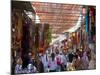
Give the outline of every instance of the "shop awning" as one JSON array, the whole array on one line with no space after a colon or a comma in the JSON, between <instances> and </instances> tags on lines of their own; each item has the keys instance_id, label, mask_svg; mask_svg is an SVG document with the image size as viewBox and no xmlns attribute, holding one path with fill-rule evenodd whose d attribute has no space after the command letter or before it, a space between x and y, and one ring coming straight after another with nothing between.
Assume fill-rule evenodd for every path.
<instances>
[{"instance_id":1,"label":"shop awning","mask_svg":"<svg viewBox=\"0 0 100 75\"><path fill-rule=\"evenodd\" d=\"M52 33L55 34L60 34L64 32L66 30L67 30L76 25L80 16L82 8L81 5L69 4L54 3L40 2L32 2L32 4L35 9L36 14L39 16L39 19L41 23L49 23L50 25L51 30L52 28Z\"/></svg>"}]
</instances>

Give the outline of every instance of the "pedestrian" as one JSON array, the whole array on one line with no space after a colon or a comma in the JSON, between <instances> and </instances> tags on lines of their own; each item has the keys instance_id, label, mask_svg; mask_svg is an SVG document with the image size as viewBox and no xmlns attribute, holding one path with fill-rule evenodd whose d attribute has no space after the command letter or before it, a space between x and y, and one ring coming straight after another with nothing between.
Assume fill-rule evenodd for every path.
<instances>
[{"instance_id":1,"label":"pedestrian","mask_svg":"<svg viewBox=\"0 0 100 75\"><path fill-rule=\"evenodd\" d=\"M16 62L15 70L15 74L21 74L22 72L22 61L21 57L19 57Z\"/></svg>"},{"instance_id":2,"label":"pedestrian","mask_svg":"<svg viewBox=\"0 0 100 75\"><path fill-rule=\"evenodd\" d=\"M62 52L60 53L61 61L61 71L65 71L66 70L67 62L66 58Z\"/></svg>"},{"instance_id":3,"label":"pedestrian","mask_svg":"<svg viewBox=\"0 0 100 75\"><path fill-rule=\"evenodd\" d=\"M23 69L26 69L28 64L29 64L29 58L27 53L23 55L22 58L23 63L22 66Z\"/></svg>"},{"instance_id":4,"label":"pedestrian","mask_svg":"<svg viewBox=\"0 0 100 75\"><path fill-rule=\"evenodd\" d=\"M91 59L89 63L89 67L88 68L89 70L97 68L96 67L96 56L94 52L92 50L91 53Z\"/></svg>"},{"instance_id":5,"label":"pedestrian","mask_svg":"<svg viewBox=\"0 0 100 75\"><path fill-rule=\"evenodd\" d=\"M57 64L55 58L55 54L53 52L51 55L51 60L50 58L48 66L49 68L49 72L56 72L57 68Z\"/></svg>"},{"instance_id":6,"label":"pedestrian","mask_svg":"<svg viewBox=\"0 0 100 75\"><path fill-rule=\"evenodd\" d=\"M69 61L71 64L74 56L72 53L72 52L68 54Z\"/></svg>"},{"instance_id":7,"label":"pedestrian","mask_svg":"<svg viewBox=\"0 0 100 75\"><path fill-rule=\"evenodd\" d=\"M83 61L82 61L80 56L78 55L77 54L74 58L76 59L73 59L73 64L75 68L75 70L82 70L83 68Z\"/></svg>"},{"instance_id":8,"label":"pedestrian","mask_svg":"<svg viewBox=\"0 0 100 75\"><path fill-rule=\"evenodd\" d=\"M63 55L63 57L64 69L65 72L67 70L67 66L68 60L67 54L63 53L62 57Z\"/></svg>"},{"instance_id":9,"label":"pedestrian","mask_svg":"<svg viewBox=\"0 0 100 75\"><path fill-rule=\"evenodd\" d=\"M55 61L56 59L57 67L57 72L60 72L61 70L61 57L59 53L59 52L60 51L56 52Z\"/></svg>"},{"instance_id":10,"label":"pedestrian","mask_svg":"<svg viewBox=\"0 0 100 75\"><path fill-rule=\"evenodd\" d=\"M46 53L42 53L44 54L41 54L40 58L43 64L44 68L44 72L48 72L48 64L49 58L47 54Z\"/></svg>"},{"instance_id":11,"label":"pedestrian","mask_svg":"<svg viewBox=\"0 0 100 75\"><path fill-rule=\"evenodd\" d=\"M83 66L84 68L82 69L87 70L88 70L89 62L89 61L86 51L83 53L82 62L83 62Z\"/></svg>"},{"instance_id":12,"label":"pedestrian","mask_svg":"<svg viewBox=\"0 0 100 75\"><path fill-rule=\"evenodd\" d=\"M15 72L16 60L15 56L14 55L14 51L12 52L11 61L11 74L16 74L13 72Z\"/></svg>"},{"instance_id":13,"label":"pedestrian","mask_svg":"<svg viewBox=\"0 0 100 75\"><path fill-rule=\"evenodd\" d=\"M32 63L29 63L27 67L27 73L33 73L33 67Z\"/></svg>"},{"instance_id":14,"label":"pedestrian","mask_svg":"<svg viewBox=\"0 0 100 75\"><path fill-rule=\"evenodd\" d=\"M38 71L39 73L43 73L44 71L44 66L40 58L40 56L37 63L39 63L37 65Z\"/></svg>"},{"instance_id":15,"label":"pedestrian","mask_svg":"<svg viewBox=\"0 0 100 75\"><path fill-rule=\"evenodd\" d=\"M89 70L96 69L96 59L94 58L90 60L88 68Z\"/></svg>"}]
</instances>

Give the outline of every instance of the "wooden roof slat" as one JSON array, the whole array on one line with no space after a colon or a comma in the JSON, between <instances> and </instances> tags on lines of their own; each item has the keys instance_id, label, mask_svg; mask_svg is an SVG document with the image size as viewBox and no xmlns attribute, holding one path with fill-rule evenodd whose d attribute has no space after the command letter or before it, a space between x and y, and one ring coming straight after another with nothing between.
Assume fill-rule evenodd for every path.
<instances>
[{"instance_id":1,"label":"wooden roof slat","mask_svg":"<svg viewBox=\"0 0 100 75\"><path fill-rule=\"evenodd\" d=\"M81 6L80 5L70 4L66 4L54 3L50 3L44 2L46 3L42 2L33 2L32 5L36 8L35 12L36 10L36 13L40 18L41 23L49 23L51 28L52 28L52 32L54 33L58 33L59 34L63 32L63 31L68 29L74 26L74 24L75 26L77 22L79 17L80 17L81 11Z\"/></svg>"}]
</instances>

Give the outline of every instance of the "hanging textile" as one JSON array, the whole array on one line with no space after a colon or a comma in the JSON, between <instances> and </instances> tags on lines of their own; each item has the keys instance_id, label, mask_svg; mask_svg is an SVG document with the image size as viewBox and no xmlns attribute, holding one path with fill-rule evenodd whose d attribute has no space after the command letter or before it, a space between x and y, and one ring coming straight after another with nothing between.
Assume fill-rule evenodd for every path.
<instances>
[{"instance_id":1,"label":"hanging textile","mask_svg":"<svg viewBox=\"0 0 100 75\"><path fill-rule=\"evenodd\" d=\"M85 19L86 25L85 23L86 27L86 31L88 35L89 31L89 15L88 6L87 9L86 7L87 11Z\"/></svg>"},{"instance_id":2,"label":"hanging textile","mask_svg":"<svg viewBox=\"0 0 100 75\"><path fill-rule=\"evenodd\" d=\"M38 48L39 46L39 24L36 24L35 27L35 47Z\"/></svg>"},{"instance_id":3,"label":"hanging textile","mask_svg":"<svg viewBox=\"0 0 100 75\"><path fill-rule=\"evenodd\" d=\"M95 37L96 31L96 27L95 23L96 25L95 20L95 11L94 7L90 7L90 28L91 40L93 40L94 35Z\"/></svg>"},{"instance_id":4,"label":"hanging textile","mask_svg":"<svg viewBox=\"0 0 100 75\"><path fill-rule=\"evenodd\" d=\"M42 53L44 52L44 33L43 28L43 24L40 24L39 29L40 27L39 32L39 52Z\"/></svg>"},{"instance_id":5,"label":"hanging textile","mask_svg":"<svg viewBox=\"0 0 100 75\"><path fill-rule=\"evenodd\" d=\"M78 29L77 32L77 48L79 46L80 42L80 29Z\"/></svg>"}]
</instances>

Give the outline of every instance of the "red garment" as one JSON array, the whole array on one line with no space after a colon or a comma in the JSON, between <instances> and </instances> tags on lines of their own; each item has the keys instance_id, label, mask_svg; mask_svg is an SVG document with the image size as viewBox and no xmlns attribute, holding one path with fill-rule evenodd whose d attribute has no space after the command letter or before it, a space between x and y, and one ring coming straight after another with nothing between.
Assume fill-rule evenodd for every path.
<instances>
[{"instance_id":1,"label":"red garment","mask_svg":"<svg viewBox=\"0 0 100 75\"><path fill-rule=\"evenodd\" d=\"M60 65L61 65L61 60L58 56L57 58L57 64Z\"/></svg>"}]
</instances>

